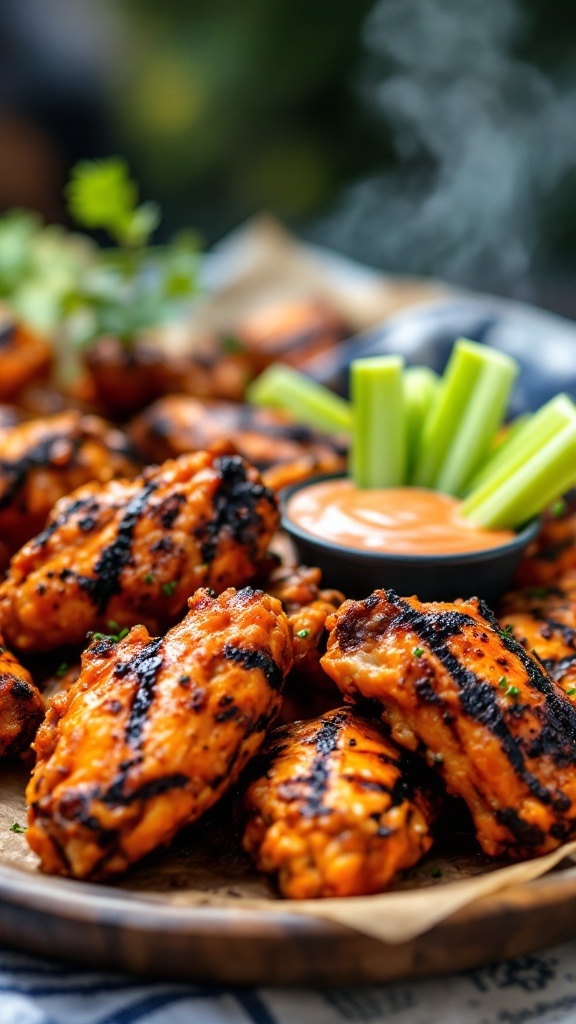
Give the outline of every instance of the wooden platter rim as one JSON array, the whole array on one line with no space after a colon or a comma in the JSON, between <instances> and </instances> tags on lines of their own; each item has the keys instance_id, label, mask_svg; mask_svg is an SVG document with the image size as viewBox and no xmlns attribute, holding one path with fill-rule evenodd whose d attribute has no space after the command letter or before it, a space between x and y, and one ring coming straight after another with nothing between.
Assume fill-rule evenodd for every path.
<instances>
[{"instance_id":1,"label":"wooden platter rim","mask_svg":"<svg viewBox=\"0 0 576 1024\"><path fill-rule=\"evenodd\" d=\"M212 905L172 905L157 897L147 898L139 892L70 879L35 874L4 864L0 864L0 901L89 923L95 918L117 922L119 913L138 926L174 927L179 933L186 924L191 924L191 933L207 929L217 933L239 918L250 929L269 930L272 938L279 939L278 925L295 927L308 933L315 932L325 935L358 935L357 930L321 917L290 910L290 901L279 899L268 908L243 907L241 897L234 906L231 901L224 906ZM529 904L533 908L549 909L555 904L576 898L576 865L475 899L417 937L431 937L440 927L444 929L454 922L472 921L503 914L506 908L521 908ZM373 939L385 947L400 945ZM576 937L576 914L574 932Z\"/></svg>"}]
</instances>

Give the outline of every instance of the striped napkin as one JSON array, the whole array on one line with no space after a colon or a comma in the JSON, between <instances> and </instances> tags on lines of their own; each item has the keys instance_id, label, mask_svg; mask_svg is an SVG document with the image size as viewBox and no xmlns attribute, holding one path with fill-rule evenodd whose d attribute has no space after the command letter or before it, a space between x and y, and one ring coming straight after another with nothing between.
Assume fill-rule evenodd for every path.
<instances>
[{"instance_id":1,"label":"striped napkin","mask_svg":"<svg viewBox=\"0 0 576 1024\"><path fill-rule=\"evenodd\" d=\"M410 1024L573 1024L576 1019L576 941L552 950L455 976L421 981L405 981L383 986L324 989L237 989L159 982L85 970L6 950L0 951L0 1024L203 1024L344 1024L348 1022Z\"/></svg>"}]
</instances>

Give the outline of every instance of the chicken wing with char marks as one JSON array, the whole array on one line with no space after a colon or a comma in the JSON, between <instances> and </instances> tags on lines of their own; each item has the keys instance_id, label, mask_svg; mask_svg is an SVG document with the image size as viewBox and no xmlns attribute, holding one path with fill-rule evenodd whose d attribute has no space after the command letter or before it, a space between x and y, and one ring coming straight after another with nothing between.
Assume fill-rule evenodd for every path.
<instances>
[{"instance_id":1,"label":"chicken wing with char marks","mask_svg":"<svg viewBox=\"0 0 576 1024\"><path fill-rule=\"evenodd\" d=\"M480 845L488 855L532 856L552 850L576 833L576 709L543 668L511 635L502 631L491 612L474 598L467 602L422 604L415 598L400 598L392 591L379 590L362 602L348 601L326 623L331 630L322 666L351 701L358 695L377 701L394 737L402 746L423 752L443 776L451 793L465 799L473 816Z\"/></svg>"},{"instance_id":2,"label":"chicken wing with char marks","mask_svg":"<svg viewBox=\"0 0 576 1024\"><path fill-rule=\"evenodd\" d=\"M431 827L436 815L436 801L418 780L418 766L410 765L408 756L387 736L380 725L356 716L350 709L340 708L313 720L285 725L271 734L261 760L259 777L250 785L245 798L248 820L242 843L262 871L276 874L281 892L289 898L305 898L360 895L379 892L389 887L398 872L415 864L432 845Z\"/></svg>"},{"instance_id":3,"label":"chicken wing with char marks","mask_svg":"<svg viewBox=\"0 0 576 1024\"><path fill-rule=\"evenodd\" d=\"M29 673L6 648L0 637L0 757L19 755L27 752L44 717L45 709L43 700Z\"/></svg>"},{"instance_id":4,"label":"chicken wing with char marks","mask_svg":"<svg viewBox=\"0 0 576 1024\"><path fill-rule=\"evenodd\" d=\"M274 471L303 459L311 466L310 472L339 472L345 468L346 445L343 440L322 435L292 420L282 412L229 402L207 402L184 395L170 395L158 400L133 420L130 430L133 439L138 448L148 460L158 462L189 452L203 449L223 441L232 442L237 452L263 472L274 466Z\"/></svg>"},{"instance_id":5,"label":"chicken wing with char marks","mask_svg":"<svg viewBox=\"0 0 576 1024\"><path fill-rule=\"evenodd\" d=\"M117 476L133 477L137 470L131 455L131 449L126 437L97 417L84 415L76 411L68 411L57 415L0 428L0 537L11 553L44 528L49 513L56 501L82 485L94 480L104 483Z\"/></svg>"},{"instance_id":6,"label":"chicken wing with char marks","mask_svg":"<svg viewBox=\"0 0 576 1024\"><path fill-rule=\"evenodd\" d=\"M509 628L514 636L526 649L539 658L548 673L576 704L576 572L572 571L561 576L554 585L546 587L540 586L531 586L508 592L503 599L497 616L503 627Z\"/></svg>"},{"instance_id":7,"label":"chicken wing with char marks","mask_svg":"<svg viewBox=\"0 0 576 1024\"><path fill-rule=\"evenodd\" d=\"M230 585L241 586L252 579L278 524L278 509L273 495L264 488L256 471L237 456L222 456L204 452L182 457L149 470L133 481L122 480L84 486L56 504L45 530L16 553L11 562L9 574L0 587L0 627L12 645L21 650L49 650L61 645L81 643L90 629L109 632L141 622L155 634L174 622L185 608L187 597L202 585L220 592Z\"/></svg>"},{"instance_id":8,"label":"chicken wing with char marks","mask_svg":"<svg viewBox=\"0 0 576 1024\"><path fill-rule=\"evenodd\" d=\"M258 751L268 726L279 710L283 680L291 665L291 639L286 617L278 600L248 587L240 591L229 589L218 597L203 589L190 598L188 616L162 638L151 638L144 626L137 626L120 642L95 641L85 653L79 682L53 700L35 744L38 760L26 794L30 806L27 839L46 872L85 878L103 878L121 871L159 845L168 842L183 825L199 818L236 780L245 764Z\"/></svg>"}]
</instances>

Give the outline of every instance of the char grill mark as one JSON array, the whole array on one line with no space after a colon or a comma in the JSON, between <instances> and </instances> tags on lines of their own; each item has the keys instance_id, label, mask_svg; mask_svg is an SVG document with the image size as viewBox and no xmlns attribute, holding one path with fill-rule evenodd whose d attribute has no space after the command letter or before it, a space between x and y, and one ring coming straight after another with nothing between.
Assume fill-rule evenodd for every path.
<instances>
[{"instance_id":1,"label":"char grill mark","mask_svg":"<svg viewBox=\"0 0 576 1024\"><path fill-rule=\"evenodd\" d=\"M319 730L311 741L315 746L317 753L308 776L294 781L303 782L307 785L306 797L301 812L304 817L310 817L323 816L332 813L330 808L325 807L323 803L324 795L328 785L330 770L330 754L337 749L338 738L346 716L342 715L327 719L322 719Z\"/></svg>"},{"instance_id":2,"label":"char grill mark","mask_svg":"<svg viewBox=\"0 0 576 1024\"><path fill-rule=\"evenodd\" d=\"M82 444L82 438L71 438L67 435L62 433L49 436L29 449L27 453L17 460L0 460L0 475L5 479L6 485L4 490L0 497L0 509L4 508L10 504L18 492L24 485L29 472L34 469L51 466L54 455L54 450L58 445L65 444L70 450L69 463L73 460Z\"/></svg>"},{"instance_id":3,"label":"char grill mark","mask_svg":"<svg viewBox=\"0 0 576 1024\"><path fill-rule=\"evenodd\" d=\"M16 326L13 322L0 326L0 347L7 345L13 340L16 333Z\"/></svg>"},{"instance_id":4,"label":"char grill mark","mask_svg":"<svg viewBox=\"0 0 576 1024\"><path fill-rule=\"evenodd\" d=\"M552 678L556 681L561 680L574 663L576 660L576 652L559 660L551 659L540 659L545 669Z\"/></svg>"},{"instance_id":5,"label":"char grill mark","mask_svg":"<svg viewBox=\"0 0 576 1024\"><path fill-rule=\"evenodd\" d=\"M163 642L161 638L154 640L148 644L130 661L123 665L123 675L130 673L135 674L138 680L138 687L135 694L126 731L127 741L134 746L139 745L149 709L153 701L157 674L163 663L163 657L159 652Z\"/></svg>"},{"instance_id":6,"label":"char grill mark","mask_svg":"<svg viewBox=\"0 0 576 1024\"><path fill-rule=\"evenodd\" d=\"M150 482L139 490L129 503L118 527L116 539L103 550L94 566L95 577L79 577L79 584L90 596L98 611L103 613L112 597L121 591L120 579L123 568L131 562L133 535L139 520L146 510L149 499L158 486L154 482Z\"/></svg>"},{"instance_id":7,"label":"char grill mark","mask_svg":"<svg viewBox=\"0 0 576 1024\"><path fill-rule=\"evenodd\" d=\"M425 643L446 669L459 687L461 704L465 713L488 728L499 740L513 768L534 796L545 805L551 805L556 811L565 811L569 805L569 799L561 792L554 793L543 787L535 776L526 768L520 743L509 732L493 687L463 665L446 647L447 640L463 631L464 627L478 629L478 624L461 612L420 613L394 594L393 600L399 612L395 620L396 627L410 629ZM545 717L540 735L532 742L527 752L532 758L546 753L558 764L567 764L576 762L576 748L568 749L561 739L568 727L572 729L572 735L576 735L576 711L569 702L560 699L552 683L527 656L523 648L507 634L500 634L508 651L523 662L531 684L546 696Z\"/></svg>"},{"instance_id":8,"label":"char grill mark","mask_svg":"<svg viewBox=\"0 0 576 1024\"><path fill-rule=\"evenodd\" d=\"M96 512L99 506L92 495L88 498L79 499L67 505L64 509L41 533L37 535L33 542L35 549L44 546L56 531L67 523L74 514L84 509L88 512Z\"/></svg>"},{"instance_id":9,"label":"char grill mark","mask_svg":"<svg viewBox=\"0 0 576 1024\"><path fill-rule=\"evenodd\" d=\"M276 691L282 689L283 675L281 670L274 661L269 651L241 648L231 644L226 644L223 649L223 658L239 663L247 671L257 668L262 671L270 687Z\"/></svg>"},{"instance_id":10,"label":"char grill mark","mask_svg":"<svg viewBox=\"0 0 576 1024\"><path fill-rule=\"evenodd\" d=\"M189 777L182 773L175 773L150 780L129 793L123 791L126 773L121 773L104 794L95 793L95 797L105 804L112 806L127 806L139 800L145 801L169 791L184 787L190 782Z\"/></svg>"},{"instance_id":11,"label":"char grill mark","mask_svg":"<svg viewBox=\"0 0 576 1024\"><path fill-rule=\"evenodd\" d=\"M256 511L258 502L263 499L274 505L275 500L271 491L262 485L254 483L248 479L246 465L240 456L223 456L214 460L214 467L221 477L214 498L214 515L212 520L203 526L200 532L202 559L208 565L214 560L220 535L227 528L233 539L254 554L255 546L260 519Z\"/></svg>"}]
</instances>

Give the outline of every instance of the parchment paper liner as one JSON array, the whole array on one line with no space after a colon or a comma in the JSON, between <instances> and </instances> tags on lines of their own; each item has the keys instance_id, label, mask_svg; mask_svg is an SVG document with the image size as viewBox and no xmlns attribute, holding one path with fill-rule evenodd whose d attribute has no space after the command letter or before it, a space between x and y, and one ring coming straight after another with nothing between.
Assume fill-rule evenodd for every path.
<instances>
[{"instance_id":1,"label":"parchment paper liner","mask_svg":"<svg viewBox=\"0 0 576 1024\"><path fill-rule=\"evenodd\" d=\"M479 898L537 878L576 853L575 840L546 856L529 861L494 868L479 854L451 857L430 856L399 884L405 887L380 895L366 897L282 902L286 910L299 914L321 917L390 943L403 943L423 933L464 906ZM236 914L244 909L263 911L279 909L279 901L268 884L234 848L218 850L218 835L213 846L211 827L207 826L205 837L201 831L192 831L169 850L160 852L117 882L116 888L127 890L147 901L183 907L214 906L231 908ZM0 863L29 872L37 872L37 858L29 851L24 835L10 832L13 822L25 823L24 787L26 782L25 772L9 771L0 778ZM443 877L437 881L430 879L439 869Z\"/></svg>"}]
</instances>

